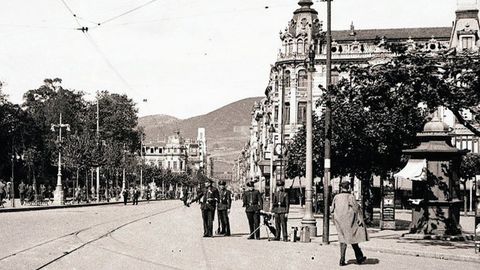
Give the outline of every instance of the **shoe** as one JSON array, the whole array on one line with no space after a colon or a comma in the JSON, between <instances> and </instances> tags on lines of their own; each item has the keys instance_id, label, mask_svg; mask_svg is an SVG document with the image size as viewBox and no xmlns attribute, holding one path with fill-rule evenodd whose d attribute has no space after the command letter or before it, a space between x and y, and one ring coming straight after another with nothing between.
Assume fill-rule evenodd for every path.
<instances>
[{"instance_id":1,"label":"shoe","mask_svg":"<svg viewBox=\"0 0 480 270\"><path fill-rule=\"evenodd\" d=\"M366 260L367 259L364 255L362 258L357 260L357 264L363 264Z\"/></svg>"},{"instance_id":2,"label":"shoe","mask_svg":"<svg viewBox=\"0 0 480 270\"><path fill-rule=\"evenodd\" d=\"M255 239L253 238L255 237L249 237L246 239L251 240Z\"/></svg>"},{"instance_id":3,"label":"shoe","mask_svg":"<svg viewBox=\"0 0 480 270\"><path fill-rule=\"evenodd\" d=\"M231 234L229 233L227 234L223 235L225 236L231 236Z\"/></svg>"},{"instance_id":4,"label":"shoe","mask_svg":"<svg viewBox=\"0 0 480 270\"><path fill-rule=\"evenodd\" d=\"M339 266L343 266L347 265L344 261L340 261L339 264Z\"/></svg>"}]
</instances>

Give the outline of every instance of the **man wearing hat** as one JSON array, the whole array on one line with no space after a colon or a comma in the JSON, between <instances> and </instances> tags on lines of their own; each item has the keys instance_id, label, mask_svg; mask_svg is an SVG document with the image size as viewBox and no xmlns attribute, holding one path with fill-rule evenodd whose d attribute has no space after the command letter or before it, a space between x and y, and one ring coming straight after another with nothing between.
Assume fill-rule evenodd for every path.
<instances>
[{"instance_id":1,"label":"man wearing hat","mask_svg":"<svg viewBox=\"0 0 480 270\"><path fill-rule=\"evenodd\" d=\"M287 228L287 221L289 209L289 198L288 193L284 190L284 181L277 181L277 191L273 194L272 207L272 211L275 215L275 222L276 232L274 240L279 241L280 239L280 231L283 235L283 241L288 241Z\"/></svg>"},{"instance_id":2,"label":"man wearing hat","mask_svg":"<svg viewBox=\"0 0 480 270\"><path fill-rule=\"evenodd\" d=\"M212 186L213 181L209 179L205 183L205 188L199 192L196 198L195 198L189 203L187 205L196 201L199 201L201 207L204 231L203 237L213 237L213 223L216 205L219 197L218 192L216 188Z\"/></svg>"},{"instance_id":3,"label":"man wearing hat","mask_svg":"<svg viewBox=\"0 0 480 270\"><path fill-rule=\"evenodd\" d=\"M250 231L250 235L248 239L254 239L260 240L260 210L263 209L263 203L261 195L259 191L254 189L254 180L247 183L248 190L245 193L243 199L243 205L246 209L246 214L248 219Z\"/></svg>"},{"instance_id":4,"label":"man wearing hat","mask_svg":"<svg viewBox=\"0 0 480 270\"><path fill-rule=\"evenodd\" d=\"M224 234L226 236L230 236L230 228L229 219L228 215L230 211L232 200L231 202L231 197L232 195L230 191L226 189L226 182L224 181L220 181L219 184L220 191L219 192L218 213L219 218L221 227L220 234Z\"/></svg>"}]
</instances>

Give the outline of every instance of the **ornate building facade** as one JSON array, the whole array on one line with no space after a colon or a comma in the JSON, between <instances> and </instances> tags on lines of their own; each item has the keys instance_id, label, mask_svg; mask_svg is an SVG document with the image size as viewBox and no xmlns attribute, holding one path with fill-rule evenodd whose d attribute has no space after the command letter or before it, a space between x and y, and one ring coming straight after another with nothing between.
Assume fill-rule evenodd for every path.
<instances>
[{"instance_id":1,"label":"ornate building facade","mask_svg":"<svg viewBox=\"0 0 480 270\"><path fill-rule=\"evenodd\" d=\"M306 120L307 86L307 75L306 62L310 49L315 53L315 72L313 76L313 105L322 94L321 86L326 84L326 46L321 22L311 0L300 0L292 18L285 29L280 32L280 47L276 62L272 65L264 99L253 106L250 139L246 146L244 158L248 163L248 170L243 177L251 179L265 179L264 185L268 188L270 176L280 177L281 172L283 144L292 138ZM454 48L458 51L467 50L478 51L480 46L478 10L476 4L459 6L452 27L437 27L386 29L355 29L353 22L349 30L332 31L332 67L338 66L344 63L354 63L361 64L372 63L397 56L391 49L396 44L406 45L409 50L417 49L434 52ZM457 131L456 146L467 148L476 153L480 152L480 141L472 134L459 128L451 112L440 107L439 113L445 123ZM315 113L319 114L322 108L315 108Z\"/></svg>"},{"instance_id":2,"label":"ornate building facade","mask_svg":"<svg viewBox=\"0 0 480 270\"><path fill-rule=\"evenodd\" d=\"M197 138L196 140L183 138L178 131L173 135L169 136L166 142L147 143L143 145L143 155L146 164L150 164L171 170L173 172L186 172L189 170L199 171L197 170L204 170L206 166L207 148L207 143L204 128L199 128Z\"/></svg>"}]
</instances>

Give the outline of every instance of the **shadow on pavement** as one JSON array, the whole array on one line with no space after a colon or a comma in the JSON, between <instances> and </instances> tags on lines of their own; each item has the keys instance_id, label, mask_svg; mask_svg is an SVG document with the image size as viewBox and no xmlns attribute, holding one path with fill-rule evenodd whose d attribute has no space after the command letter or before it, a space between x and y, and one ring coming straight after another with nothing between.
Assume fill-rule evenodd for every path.
<instances>
[{"instance_id":1,"label":"shadow on pavement","mask_svg":"<svg viewBox=\"0 0 480 270\"><path fill-rule=\"evenodd\" d=\"M372 265L377 264L379 263L379 259L373 258L367 258L365 262L362 263L362 265ZM357 264L356 260L354 259L350 260L349 259L346 263L347 265L352 264Z\"/></svg>"}]
</instances>

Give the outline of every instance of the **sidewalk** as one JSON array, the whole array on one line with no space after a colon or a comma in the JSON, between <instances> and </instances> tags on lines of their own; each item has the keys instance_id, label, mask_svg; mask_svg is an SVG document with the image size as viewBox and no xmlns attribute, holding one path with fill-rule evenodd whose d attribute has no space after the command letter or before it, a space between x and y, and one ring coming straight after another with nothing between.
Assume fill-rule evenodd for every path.
<instances>
[{"instance_id":1,"label":"sidewalk","mask_svg":"<svg viewBox=\"0 0 480 270\"><path fill-rule=\"evenodd\" d=\"M386 230L382 231L377 228L368 228L370 241L360 244L363 250L385 253L404 255L450 260L475 262L480 263L480 253L475 253L474 243L472 240L462 241L422 240L412 240L402 239L401 236L406 233L411 220L411 213L401 210L396 212L397 230ZM297 205L291 205L288 223L288 227L296 226L301 227L301 220L305 209ZM472 235L474 230L474 217L466 217L462 216L460 219L462 230L465 235ZM317 237L311 240L314 243L322 245L323 221L322 217L316 215L317 225ZM330 220L330 241L332 245L339 245L335 225Z\"/></svg>"},{"instance_id":2,"label":"sidewalk","mask_svg":"<svg viewBox=\"0 0 480 270\"><path fill-rule=\"evenodd\" d=\"M93 206L110 205L119 204L123 204L123 201L120 200L118 201L114 199L110 200L110 202L104 201L99 202L93 201L89 203L71 204L59 205L51 203L47 205L42 205L38 206L34 205L26 205L28 204L21 205L20 199L15 199L15 207L12 207L11 201L7 200L3 207L4 208L0 207L0 214L4 212L12 212L31 211L66 208L88 207ZM143 202L147 200L140 200L139 198L139 202ZM129 199L128 204L133 203ZM150 200L153 201L155 200Z\"/></svg>"}]
</instances>

